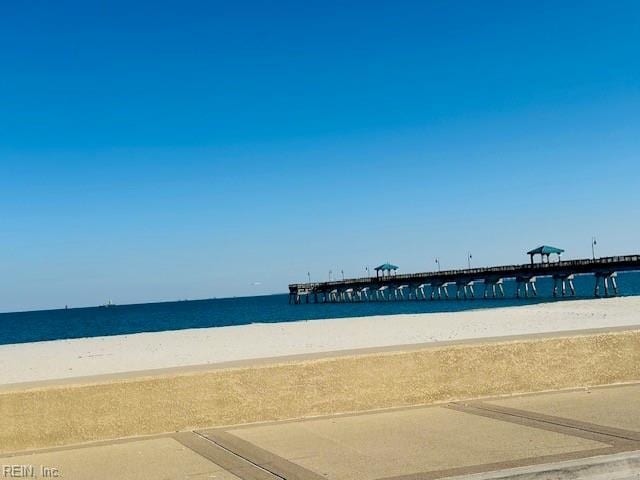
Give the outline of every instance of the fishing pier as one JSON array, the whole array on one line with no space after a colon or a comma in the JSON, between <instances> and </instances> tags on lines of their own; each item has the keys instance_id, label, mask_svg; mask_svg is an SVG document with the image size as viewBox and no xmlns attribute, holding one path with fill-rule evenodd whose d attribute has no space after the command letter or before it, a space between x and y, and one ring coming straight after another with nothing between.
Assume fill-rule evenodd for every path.
<instances>
[{"instance_id":1,"label":"fishing pier","mask_svg":"<svg viewBox=\"0 0 640 480\"><path fill-rule=\"evenodd\" d=\"M564 250L544 246L527 253L532 257L529 264L476 268L405 274L394 274L398 267L388 263L376 268L376 276L324 282L295 283L289 285L289 304L311 303L387 301L455 299L472 299L479 295L483 298L493 298L504 297L512 292L505 292L504 280L514 280L515 286L514 297L519 298L539 295L535 282L542 277L551 277L553 281L553 296L575 296L574 279L576 275L592 275L594 279L594 296L618 295L617 276L619 272L640 270L640 255L619 256L562 261L559 256ZM550 254L558 254L558 261L550 261ZM542 261L534 263L534 255L540 255Z\"/></svg>"}]
</instances>

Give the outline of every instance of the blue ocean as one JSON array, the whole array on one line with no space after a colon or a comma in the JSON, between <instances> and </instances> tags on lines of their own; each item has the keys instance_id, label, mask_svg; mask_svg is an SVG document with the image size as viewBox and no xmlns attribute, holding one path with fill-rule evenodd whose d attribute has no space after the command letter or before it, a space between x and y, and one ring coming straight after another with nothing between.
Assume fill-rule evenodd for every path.
<instances>
[{"instance_id":1,"label":"blue ocean","mask_svg":"<svg viewBox=\"0 0 640 480\"><path fill-rule=\"evenodd\" d=\"M146 332L239 325L257 323L289 322L333 318L411 313L450 312L579 299L593 298L593 277L589 275L575 277L577 296L557 299L552 298L552 280L547 278L538 279L538 297L524 299L514 299L515 284L505 281L506 298L482 299L483 284L476 285L476 298L472 300L435 300L313 304L288 305L288 294L260 296L110 306L10 313L0 314L0 345L62 339L128 334ZM619 273L618 279L620 296L640 295L640 272Z\"/></svg>"}]
</instances>

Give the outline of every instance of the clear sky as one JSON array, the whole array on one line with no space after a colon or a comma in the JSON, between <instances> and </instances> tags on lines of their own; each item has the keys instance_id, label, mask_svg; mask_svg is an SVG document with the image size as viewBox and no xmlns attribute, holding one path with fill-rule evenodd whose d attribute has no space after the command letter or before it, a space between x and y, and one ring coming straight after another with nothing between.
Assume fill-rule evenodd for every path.
<instances>
[{"instance_id":1,"label":"clear sky","mask_svg":"<svg viewBox=\"0 0 640 480\"><path fill-rule=\"evenodd\" d=\"M353 277L386 260L406 271L435 269L434 257L440 257L443 268L464 266L470 250L475 265L526 262L525 251L543 243L564 247L568 258L590 256L591 235L598 236L598 254L640 253L640 4L636 1L400 1L182 2L6 1L0 7L0 311L101 304L110 299L122 303L284 292L291 281L327 279L329 269Z\"/></svg>"}]
</instances>

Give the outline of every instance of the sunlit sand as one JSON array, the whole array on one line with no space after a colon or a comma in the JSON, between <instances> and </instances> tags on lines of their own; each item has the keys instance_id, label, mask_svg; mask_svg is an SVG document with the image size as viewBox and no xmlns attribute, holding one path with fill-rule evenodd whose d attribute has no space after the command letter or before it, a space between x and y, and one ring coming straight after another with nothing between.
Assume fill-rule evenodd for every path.
<instances>
[{"instance_id":1,"label":"sunlit sand","mask_svg":"<svg viewBox=\"0 0 640 480\"><path fill-rule=\"evenodd\" d=\"M248 325L135 334L131 335L64 340L0 346L0 384L6 384L198 365L213 364L243 360L393 346L540 333L640 325L640 297L581 300L460 312L380 316Z\"/></svg>"}]
</instances>

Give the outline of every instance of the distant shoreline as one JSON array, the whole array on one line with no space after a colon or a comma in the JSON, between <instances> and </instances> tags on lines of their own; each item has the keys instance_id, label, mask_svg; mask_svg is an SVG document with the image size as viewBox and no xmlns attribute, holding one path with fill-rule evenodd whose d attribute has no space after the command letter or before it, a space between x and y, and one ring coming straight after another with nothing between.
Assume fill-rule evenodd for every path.
<instances>
[{"instance_id":1,"label":"distant shoreline","mask_svg":"<svg viewBox=\"0 0 640 480\"><path fill-rule=\"evenodd\" d=\"M161 300L144 302L124 303L123 304L117 303L112 304L111 306L127 307L149 305L157 305L187 302L202 302L214 300L223 300L247 298L276 296L280 295L287 296L288 292L279 292L281 293L260 294L256 295L215 297L203 298L188 298L173 300ZM107 305L104 304L91 305L71 306L67 305L54 308L45 308L26 310L4 311L0 311L0 318L4 315L16 315L33 313L54 312L69 310L81 310L103 308Z\"/></svg>"}]
</instances>

